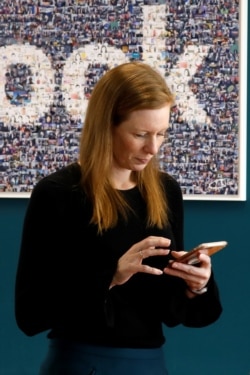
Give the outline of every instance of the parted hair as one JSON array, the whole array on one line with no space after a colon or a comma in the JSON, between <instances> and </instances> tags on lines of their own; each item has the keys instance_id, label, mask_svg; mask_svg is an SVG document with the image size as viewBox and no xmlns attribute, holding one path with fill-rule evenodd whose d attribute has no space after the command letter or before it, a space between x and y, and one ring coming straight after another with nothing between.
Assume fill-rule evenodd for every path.
<instances>
[{"instance_id":1,"label":"parted hair","mask_svg":"<svg viewBox=\"0 0 250 375\"><path fill-rule=\"evenodd\" d=\"M160 73L146 63L138 62L129 62L114 67L103 75L96 84L89 100L80 141L79 159L82 175L81 184L87 195L93 203L93 213L91 222L97 226L100 233L116 225L119 215L126 219L129 210L134 210L125 201L120 191L112 187L109 179L111 167L113 162L112 129L127 119L132 111L144 109L158 109L163 107L167 104L174 105L174 96L168 87L165 80ZM155 225L161 228L168 222L168 204L160 176L158 159L155 155L141 172L132 172L134 178L147 206L147 226Z\"/></svg>"}]
</instances>

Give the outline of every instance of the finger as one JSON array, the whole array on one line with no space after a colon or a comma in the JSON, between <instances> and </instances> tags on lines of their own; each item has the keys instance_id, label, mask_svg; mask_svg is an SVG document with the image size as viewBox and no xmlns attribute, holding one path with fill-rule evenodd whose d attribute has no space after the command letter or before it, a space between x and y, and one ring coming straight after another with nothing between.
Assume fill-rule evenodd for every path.
<instances>
[{"instance_id":1,"label":"finger","mask_svg":"<svg viewBox=\"0 0 250 375\"><path fill-rule=\"evenodd\" d=\"M167 267L162 271L165 273L172 276L178 277L190 282L198 285L206 283L210 277L211 273L211 269L202 268L198 268L194 266L182 264L183 263L174 262L173 267Z\"/></svg>"},{"instance_id":2,"label":"finger","mask_svg":"<svg viewBox=\"0 0 250 375\"><path fill-rule=\"evenodd\" d=\"M176 251L172 250L171 253L172 256L177 259L188 252L185 251Z\"/></svg>"},{"instance_id":3,"label":"finger","mask_svg":"<svg viewBox=\"0 0 250 375\"><path fill-rule=\"evenodd\" d=\"M146 265L142 265L142 269L141 267L140 272L141 272L154 275L162 275L163 273L163 271L157 268L151 267Z\"/></svg>"},{"instance_id":4,"label":"finger","mask_svg":"<svg viewBox=\"0 0 250 375\"><path fill-rule=\"evenodd\" d=\"M168 272L169 270L165 272L165 270L163 270L163 272L168 274L169 275L181 278L182 279L188 284L190 288L196 289L200 289L202 286L207 284L208 280L208 278L197 278L197 276L191 275L176 271L174 272Z\"/></svg>"},{"instance_id":5,"label":"finger","mask_svg":"<svg viewBox=\"0 0 250 375\"><path fill-rule=\"evenodd\" d=\"M205 266L207 265L207 266L211 267L211 257L208 255L201 252L198 256L198 258L201 264Z\"/></svg>"},{"instance_id":6,"label":"finger","mask_svg":"<svg viewBox=\"0 0 250 375\"><path fill-rule=\"evenodd\" d=\"M211 267L211 257L201 252L198 252L195 258L195 262L194 260L194 258L192 262L179 262L183 264L188 264L199 268L200 267L206 265L209 267ZM178 263L178 258L182 256L183 254L187 254L187 252L182 251L176 252L178 251L171 251L171 257L172 255L174 259L171 259L169 262L169 266L171 266L171 268L175 261Z\"/></svg>"},{"instance_id":7,"label":"finger","mask_svg":"<svg viewBox=\"0 0 250 375\"><path fill-rule=\"evenodd\" d=\"M204 273L204 270L207 270L208 267L206 267L199 265L199 267L198 267L195 265L191 265L183 263L176 261L175 261L171 263L171 267L166 267L169 269L176 270L184 273L187 274L198 276Z\"/></svg>"},{"instance_id":8,"label":"finger","mask_svg":"<svg viewBox=\"0 0 250 375\"><path fill-rule=\"evenodd\" d=\"M169 254L170 250L166 249L159 249L149 248L144 250L138 250L140 251L136 253L137 255L138 253L142 260L143 259L153 256L165 256Z\"/></svg>"},{"instance_id":9,"label":"finger","mask_svg":"<svg viewBox=\"0 0 250 375\"><path fill-rule=\"evenodd\" d=\"M150 236L138 243L138 244L141 248L145 247L146 248L165 248L170 246L171 242L171 240L167 238L164 237Z\"/></svg>"}]
</instances>

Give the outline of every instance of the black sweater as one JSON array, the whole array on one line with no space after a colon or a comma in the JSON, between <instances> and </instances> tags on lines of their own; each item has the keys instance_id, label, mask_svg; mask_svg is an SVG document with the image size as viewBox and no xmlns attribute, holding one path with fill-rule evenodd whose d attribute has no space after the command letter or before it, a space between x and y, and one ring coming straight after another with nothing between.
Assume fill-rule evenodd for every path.
<instances>
[{"instance_id":1,"label":"black sweater","mask_svg":"<svg viewBox=\"0 0 250 375\"><path fill-rule=\"evenodd\" d=\"M136 214L130 213L128 222L120 221L116 227L107 231L102 235L98 235L96 226L89 224L92 212L92 206L79 186L81 172L78 164L74 163L42 179L33 190L25 217L19 262L16 276L15 309L17 324L24 333L30 336L49 330L48 337L61 337L99 345L130 347L159 347L165 342L161 323L171 327L181 324L192 327L201 327L213 323L220 316L222 309L216 284L212 275L209 282L208 292L189 300L185 295L185 282L181 279L165 275L158 276L139 273L135 275L125 284L109 288L119 257L135 243L150 235L170 237L172 250L183 250L183 204L181 190L176 181L167 174L162 173L166 193L171 211L170 224L163 229L149 228L145 226L146 207L137 187L123 192L124 196L133 207ZM168 261L168 256L146 258L145 263L164 269Z\"/></svg>"}]
</instances>

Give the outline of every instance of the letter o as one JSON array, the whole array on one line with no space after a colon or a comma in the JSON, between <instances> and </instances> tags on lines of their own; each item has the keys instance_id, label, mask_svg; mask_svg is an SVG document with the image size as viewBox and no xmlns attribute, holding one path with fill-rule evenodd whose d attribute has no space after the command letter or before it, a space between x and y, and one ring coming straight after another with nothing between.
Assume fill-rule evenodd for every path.
<instances>
[{"instance_id":1,"label":"letter o","mask_svg":"<svg viewBox=\"0 0 250 375\"><path fill-rule=\"evenodd\" d=\"M13 116L18 116L27 115L35 120L46 112L53 99L54 77L54 73L49 59L42 50L38 50L36 47L28 45L20 45L16 44L10 46L0 47L0 82L2 83L0 86L0 101L4 107L5 115L2 110L2 116L4 115L4 120L10 121ZM22 105L15 105L10 102L6 96L5 87L6 78L5 77L9 64L21 64L19 63L27 65L31 70L33 83L30 85L35 89L30 92L31 96L31 101Z\"/></svg>"},{"instance_id":2,"label":"letter o","mask_svg":"<svg viewBox=\"0 0 250 375\"><path fill-rule=\"evenodd\" d=\"M106 66L110 69L115 66L124 62L129 61L129 58L119 49L115 47L102 45L87 45L83 48L79 48L72 53L65 63L63 69L62 90L65 101L65 103L68 113L74 117L80 118L83 122L85 116L88 100L84 92L89 87L86 81L85 74L92 63L93 69L96 70L96 81L103 75L104 71L102 73L102 66ZM97 71L100 64L100 70L98 73Z\"/></svg>"}]
</instances>

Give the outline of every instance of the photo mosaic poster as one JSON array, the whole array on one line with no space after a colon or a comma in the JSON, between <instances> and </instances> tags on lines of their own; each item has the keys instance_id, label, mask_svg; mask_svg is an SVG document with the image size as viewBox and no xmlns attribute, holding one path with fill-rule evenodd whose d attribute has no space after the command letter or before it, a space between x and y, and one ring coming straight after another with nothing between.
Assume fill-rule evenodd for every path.
<instances>
[{"instance_id":1,"label":"photo mosaic poster","mask_svg":"<svg viewBox=\"0 0 250 375\"><path fill-rule=\"evenodd\" d=\"M242 160L241 151L245 147L240 141L245 126L240 118L240 84L247 78L240 79L240 18L243 11L239 1L203 0L167 0L163 1L117 0L40 0L2 0L0 6L0 197L28 197L34 186L41 178L76 160L78 156L79 135L84 124L85 111L95 83L109 69L123 62L135 60L144 61L160 71L176 95L176 104L172 110L168 135L160 151L160 167L175 177L180 183L185 199L243 199L245 187L240 173Z\"/></svg>"}]
</instances>

